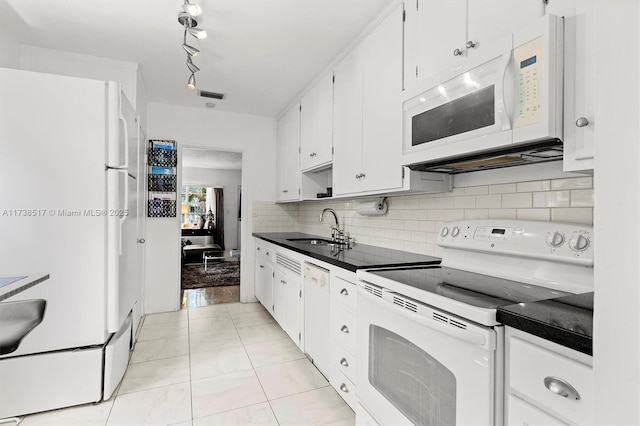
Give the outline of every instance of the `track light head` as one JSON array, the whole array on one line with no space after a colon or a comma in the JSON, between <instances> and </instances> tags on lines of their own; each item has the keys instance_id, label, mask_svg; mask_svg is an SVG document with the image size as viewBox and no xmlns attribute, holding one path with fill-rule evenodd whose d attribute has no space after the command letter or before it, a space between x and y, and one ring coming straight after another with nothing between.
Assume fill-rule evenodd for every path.
<instances>
[{"instance_id":1,"label":"track light head","mask_svg":"<svg viewBox=\"0 0 640 426\"><path fill-rule=\"evenodd\" d=\"M196 87L196 82L194 73L192 73L189 78L188 80L187 87L190 89L194 90Z\"/></svg>"},{"instance_id":2,"label":"track light head","mask_svg":"<svg viewBox=\"0 0 640 426\"><path fill-rule=\"evenodd\" d=\"M192 73L196 73L196 72L200 71L200 68L195 65L191 60L191 57L188 57L187 62L186 61L187 66Z\"/></svg>"},{"instance_id":3,"label":"track light head","mask_svg":"<svg viewBox=\"0 0 640 426\"><path fill-rule=\"evenodd\" d=\"M200 51L196 48L185 43L185 44L182 45L183 48L187 53L190 57L196 57Z\"/></svg>"},{"instance_id":4,"label":"track light head","mask_svg":"<svg viewBox=\"0 0 640 426\"><path fill-rule=\"evenodd\" d=\"M183 10L191 16L195 17L196 16L200 15L201 11L201 9L199 5L189 3L188 0L183 4Z\"/></svg>"},{"instance_id":5,"label":"track light head","mask_svg":"<svg viewBox=\"0 0 640 426\"><path fill-rule=\"evenodd\" d=\"M190 34L198 39L204 39L207 37L207 33L205 30L191 27L192 28L188 28L188 31Z\"/></svg>"}]
</instances>

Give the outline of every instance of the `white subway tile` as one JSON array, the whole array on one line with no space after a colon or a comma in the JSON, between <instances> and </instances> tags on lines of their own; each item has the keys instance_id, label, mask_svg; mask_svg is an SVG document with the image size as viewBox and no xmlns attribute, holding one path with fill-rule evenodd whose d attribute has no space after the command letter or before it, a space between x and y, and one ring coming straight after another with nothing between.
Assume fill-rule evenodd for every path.
<instances>
[{"instance_id":1,"label":"white subway tile","mask_svg":"<svg viewBox=\"0 0 640 426\"><path fill-rule=\"evenodd\" d=\"M427 232L435 232L436 230L436 222L430 221L425 221L427 220L419 222L420 226L420 231Z\"/></svg>"},{"instance_id":2,"label":"white subway tile","mask_svg":"<svg viewBox=\"0 0 640 426\"><path fill-rule=\"evenodd\" d=\"M520 220L531 220L550 221L550 209L546 208L538 208L536 209L517 209L516 218Z\"/></svg>"},{"instance_id":3,"label":"white subway tile","mask_svg":"<svg viewBox=\"0 0 640 426\"><path fill-rule=\"evenodd\" d=\"M594 189L585 189L583 190L571 190L571 207L594 207Z\"/></svg>"},{"instance_id":4,"label":"white subway tile","mask_svg":"<svg viewBox=\"0 0 640 426\"><path fill-rule=\"evenodd\" d=\"M516 209L509 209L503 208L505 209L488 209L489 219L516 219Z\"/></svg>"},{"instance_id":5,"label":"white subway tile","mask_svg":"<svg viewBox=\"0 0 640 426\"><path fill-rule=\"evenodd\" d=\"M549 180L542 180L540 181L520 182L516 184L517 186L517 192L528 192L545 191L549 191L551 188L551 184Z\"/></svg>"},{"instance_id":6,"label":"white subway tile","mask_svg":"<svg viewBox=\"0 0 640 426\"><path fill-rule=\"evenodd\" d=\"M475 208L475 196L462 196L460 197L455 197L453 198L454 202L454 208L457 209L471 208Z\"/></svg>"},{"instance_id":7,"label":"white subway tile","mask_svg":"<svg viewBox=\"0 0 640 426\"><path fill-rule=\"evenodd\" d=\"M502 196L499 194L491 194L493 195L488 195L476 196L476 208L500 208L502 205Z\"/></svg>"},{"instance_id":8,"label":"white subway tile","mask_svg":"<svg viewBox=\"0 0 640 426\"><path fill-rule=\"evenodd\" d=\"M445 221L445 210L431 210L427 211L427 220L432 221Z\"/></svg>"},{"instance_id":9,"label":"white subway tile","mask_svg":"<svg viewBox=\"0 0 640 426\"><path fill-rule=\"evenodd\" d=\"M436 208L441 209L450 209L454 208L454 197L450 197L446 198L442 197L440 198L436 198L434 199Z\"/></svg>"},{"instance_id":10,"label":"white subway tile","mask_svg":"<svg viewBox=\"0 0 640 426\"><path fill-rule=\"evenodd\" d=\"M593 179L590 175L586 177L582 177L561 179L556 179L551 181L551 189L555 190L568 189L589 189L593 188Z\"/></svg>"},{"instance_id":11,"label":"white subway tile","mask_svg":"<svg viewBox=\"0 0 640 426\"><path fill-rule=\"evenodd\" d=\"M507 184L502 184L490 185L489 188L489 194L498 194L513 193L517 192L517 187L516 183L511 183Z\"/></svg>"},{"instance_id":12,"label":"white subway tile","mask_svg":"<svg viewBox=\"0 0 640 426\"><path fill-rule=\"evenodd\" d=\"M570 203L570 191L550 191L548 192L537 192L533 193L533 207L539 208L550 207L569 207Z\"/></svg>"},{"instance_id":13,"label":"white subway tile","mask_svg":"<svg viewBox=\"0 0 640 426\"><path fill-rule=\"evenodd\" d=\"M420 231L420 222L418 221L411 220L405 222L405 229L409 231Z\"/></svg>"},{"instance_id":14,"label":"white subway tile","mask_svg":"<svg viewBox=\"0 0 640 426\"><path fill-rule=\"evenodd\" d=\"M449 210L445 210L445 214L444 217L445 221L454 221L463 220L464 218L464 210L462 209L453 209Z\"/></svg>"},{"instance_id":15,"label":"white subway tile","mask_svg":"<svg viewBox=\"0 0 640 426\"><path fill-rule=\"evenodd\" d=\"M405 241L403 245L402 251L403 250L409 252L416 253L418 250L418 242L410 241Z\"/></svg>"},{"instance_id":16,"label":"white subway tile","mask_svg":"<svg viewBox=\"0 0 640 426\"><path fill-rule=\"evenodd\" d=\"M502 194L502 208L525 208L532 207L532 193L516 193L514 194Z\"/></svg>"},{"instance_id":17,"label":"white subway tile","mask_svg":"<svg viewBox=\"0 0 640 426\"><path fill-rule=\"evenodd\" d=\"M486 195L489 193L488 190L488 186L487 187L486 185L482 186L464 187L464 195Z\"/></svg>"},{"instance_id":18,"label":"white subway tile","mask_svg":"<svg viewBox=\"0 0 640 426\"><path fill-rule=\"evenodd\" d=\"M473 220L488 219L488 209L465 209L464 212L464 219L467 220Z\"/></svg>"},{"instance_id":19,"label":"white subway tile","mask_svg":"<svg viewBox=\"0 0 640 426\"><path fill-rule=\"evenodd\" d=\"M427 233L425 232L411 232L410 239L412 241L418 243L426 243L427 241Z\"/></svg>"},{"instance_id":20,"label":"white subway tile","mask_svg":"<svg viewBox=\"0 0 640 426\"><path fill-rule=\"evenodd\" d=\"M551 215L552 221L578 223L592 225L593 223L593 208L553 208L551 211Z\"/></svg>"}]
</instances>

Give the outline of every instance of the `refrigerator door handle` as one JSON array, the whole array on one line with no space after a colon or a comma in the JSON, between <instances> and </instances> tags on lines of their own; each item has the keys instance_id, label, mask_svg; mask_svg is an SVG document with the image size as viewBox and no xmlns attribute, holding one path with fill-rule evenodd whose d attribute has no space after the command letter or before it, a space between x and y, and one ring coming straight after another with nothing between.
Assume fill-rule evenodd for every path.
<instances>
[{"instance_id":1,"label":"refrigerator door handle","mask_svg":"<svg viewBox=\"0 0 640 426\"><path fill-rule=\"evenodd\" d=\"M118 112L119 116L118 118L121 123L124 133L124 165L119 167L120 168L128 170L129 166L129 145L128 124L125 117L122 113L122 101L121 97L122 95L120 92L119 97L119 105Z\"/></svg>"}]
</instances>

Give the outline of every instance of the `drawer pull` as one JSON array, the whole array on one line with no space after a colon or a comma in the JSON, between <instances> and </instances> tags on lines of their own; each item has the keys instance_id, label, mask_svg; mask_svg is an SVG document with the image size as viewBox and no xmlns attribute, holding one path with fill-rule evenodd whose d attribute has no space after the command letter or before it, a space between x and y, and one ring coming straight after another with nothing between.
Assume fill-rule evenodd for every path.
<instances>
[{"instance_id":1,"label":"drawer pull","mask_svg":"<svg viewBox=\"0 0 640 426\"><path fill-rule=\"evenodd\" d=\"M340 292L341 296L342 295L348 296L349 294L346 288L343 288Z\"/></svg>"},{"instance_id":2,"label":"drawer pull","mask_svg":"<svg viewBox=\"0 0 640 426\"><path fill-rule=\"evenodd\" d=\"M580 400L580 396L576 389L568 383L562 379L555 377L549 376L544 379L544 383L548 390L560 396L571 399Z\"/></svg>"},{"instance_id":3,"label":"drawer pull","mask_svg":"<svg viewBox=\"0 0 640 426\"><path fill-rule=\"evenodd\" d=\"M340 360L340 364L345 367L348 367L349 365L347 360L345 359L347 358L343 358Z\"/></svg>"},{"instance_id":4,"label":"drawer pull","mask_svg":"<svg viewBox=\"0 0 640 426\"><path fill-rule=\"evenodd\" d=\"M340 330L344 333L347 334L349 333L349 330L347 326L345 325L343 325Z\"/></svg>"},{"instance_id":5,"label":"drawer pull","mask_svg":"<svg viewBox=\"0 0 640 426\"><path fill-rule=\"evenodd\" d=\"M342 392L347 393L349 393L348 386L347 388L346 384L342 383L339 388Z\"/></svg>"}]
</instances>

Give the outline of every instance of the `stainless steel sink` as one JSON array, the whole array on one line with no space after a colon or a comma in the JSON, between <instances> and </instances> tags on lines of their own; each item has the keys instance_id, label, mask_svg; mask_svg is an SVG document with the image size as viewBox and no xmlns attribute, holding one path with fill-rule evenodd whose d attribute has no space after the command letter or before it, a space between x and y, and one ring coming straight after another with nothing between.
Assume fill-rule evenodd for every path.
<instances>
[{"instance_id":1,"label":"stainless steel sink","mask_svg":"<svg viewBox=\"0 0 640 426\"><path fill-rule=\"evenodd\" d=\"M324 239L314 238L295 238L286 240L288 241L305 244L320 246L342 246L346 244Z\"/></svg>"},{"instance_id":2,"label":"stainless steel sink","mask_svg":"<svg viewBox=\"0 0 640 426\"><path fill-rule=\"evenodd\" d=\"M8 354L17 350L23 338L32 330L41 323L44 317L46 305L46 301L42 299L35 299L31 300L10 302L0 302L0 355Z\"/></svg>"}]
</instances>

